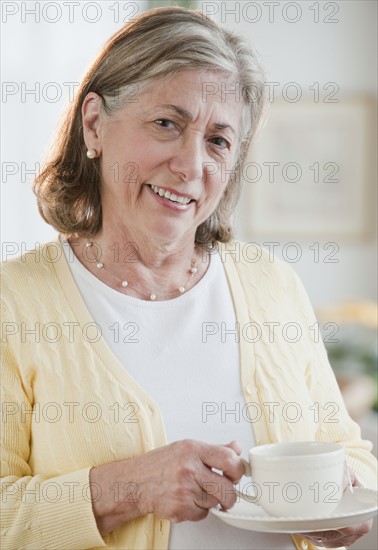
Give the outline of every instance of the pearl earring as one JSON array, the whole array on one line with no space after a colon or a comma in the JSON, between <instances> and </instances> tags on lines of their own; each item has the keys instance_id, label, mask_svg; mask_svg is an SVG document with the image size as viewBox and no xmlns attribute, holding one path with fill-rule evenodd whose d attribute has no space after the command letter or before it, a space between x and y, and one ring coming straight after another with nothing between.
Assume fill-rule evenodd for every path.
<instances>
[{"instance_id":1,"label":"pearl earring","mask_svg":"<svg viewBox=\"0 0 378 550\"><path fill-rule=\"evenodd\" d=\"M97 157L97 151L94 149L88 149L86 154L89 159L93 159Z\"/></svg>"}]
</instances>

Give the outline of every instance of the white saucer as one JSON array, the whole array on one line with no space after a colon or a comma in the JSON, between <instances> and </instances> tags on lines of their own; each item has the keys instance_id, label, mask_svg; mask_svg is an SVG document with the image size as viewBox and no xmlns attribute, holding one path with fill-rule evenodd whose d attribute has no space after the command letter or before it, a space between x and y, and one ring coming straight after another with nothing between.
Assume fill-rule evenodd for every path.
<instances>
[{"instance_id":1,"label":"white saucer","mask_svg":"<svg viewBox=\"0 0 378 550\"><path fill-rule=\"evenodd\" d=\"M355 487L353 494L347 488L340 503L334 513L325 517L274 517L265 512L262 508L254 504L241 500L235 504L233 508L227 511L222 511L218 508L212 508L211 512L221 520L235 527L247 530L276 533L299 533L337 529L366 521L378 514L378 492L370 489Z\"/></svg>"}]
</instances>

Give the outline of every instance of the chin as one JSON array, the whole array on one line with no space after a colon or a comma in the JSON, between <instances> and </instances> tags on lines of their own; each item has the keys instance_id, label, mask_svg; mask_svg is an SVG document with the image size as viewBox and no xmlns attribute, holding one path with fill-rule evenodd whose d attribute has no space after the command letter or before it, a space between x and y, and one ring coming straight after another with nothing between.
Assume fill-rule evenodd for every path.
<instances>
[{"instance_id":1,"label":"chin","mask_svg":"<svg viewBox=\"0 0 378 550\"><path fill-rule=\"evenodd\" d=\"M191 229L190 227L183 228L177 224L165 224L165 226L161 226L163 225L157 221L157 222L154 226L149 234L155 238L168 241L174 241L180 239L189 233Z\"/></svg>"}]
</instances>

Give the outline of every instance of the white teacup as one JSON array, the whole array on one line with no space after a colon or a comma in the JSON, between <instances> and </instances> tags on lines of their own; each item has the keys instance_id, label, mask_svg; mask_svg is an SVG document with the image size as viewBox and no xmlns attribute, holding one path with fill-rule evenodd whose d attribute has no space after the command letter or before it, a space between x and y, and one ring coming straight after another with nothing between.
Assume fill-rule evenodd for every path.
<instances>
[{"instance_id":1,"label":"white teacup","mask_svg":"<svg viewBox=\"0 0 378 550\"><path fill-rule=\"evenodd\" d=\"M246 475L251 476L253 481L243 487L243 492L237 491L240 497L261 507L272 516L299 517L306 517L327 516L333 512L341 500L344 487L343 482L345 451L344 447L334 443L312 442L290 442L256 446L249 451L249 463L243 459L246 469Z\"/></svg>"}]
</instances>

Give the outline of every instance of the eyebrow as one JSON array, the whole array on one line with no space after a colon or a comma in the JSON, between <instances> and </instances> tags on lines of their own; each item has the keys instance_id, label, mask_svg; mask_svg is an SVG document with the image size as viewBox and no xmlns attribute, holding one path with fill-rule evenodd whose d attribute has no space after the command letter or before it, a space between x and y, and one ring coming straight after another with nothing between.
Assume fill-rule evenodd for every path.
<instances>
[{"instance_id":1,"label":"eyebrow","mask_svg":"<svg viewBox=\"0 0 378 550\"><path fill-rule=\"evenodd\" d=\"M160 106L160 107L169 109L174 111L181 116L184 120L188 121L192 121L193 119L192 115L190 112L183 108L176 105L170 104L165 104ZM213 124L214 129L220 130L227 129L231 130L234 135L236 135L234 128L230 125L226 123L221 122L217 122Z\"/></svg>"}]
</instances>

